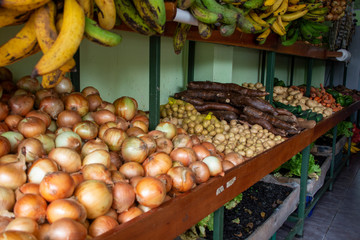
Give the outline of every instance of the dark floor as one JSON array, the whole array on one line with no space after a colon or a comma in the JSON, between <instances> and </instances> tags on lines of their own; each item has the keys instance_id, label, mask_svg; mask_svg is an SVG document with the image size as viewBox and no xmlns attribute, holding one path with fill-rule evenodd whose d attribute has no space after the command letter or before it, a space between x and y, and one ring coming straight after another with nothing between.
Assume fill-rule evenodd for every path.
<instances>
[{"instance_id":1,"label":"dark floor","mask_svg":"<svg viewBox=\"0 0 360 240\"><path fill-rule=\"evenodd\" d=\"M352 156L349 166L344 168L335 181L332 192L328 191L324 194L315 207L312 215L305 220L303 238L297 238L295 239L312 240L360 240L360 158L360 154ZM276 239L283 240L289 231L289 227L286 222L283 227L277 232Z\"/></svg>"}]
</instances>

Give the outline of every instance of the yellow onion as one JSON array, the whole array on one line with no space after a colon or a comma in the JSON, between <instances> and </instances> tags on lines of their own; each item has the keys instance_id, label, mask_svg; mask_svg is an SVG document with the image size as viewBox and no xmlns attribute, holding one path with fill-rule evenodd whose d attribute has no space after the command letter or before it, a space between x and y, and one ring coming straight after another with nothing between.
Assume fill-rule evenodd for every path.
<instances>
[{"instance_id":1,"label":"yellow onion","mask_svg":"<svg viewBox=\"0 0 360 240\"><path fill-rule=\"evenodd\" d=\"M224 162L226 160L232 162L235 166L240 164L244 162L245 160L243 156L242 157L239 153L233 152L229 152L231 153L226 154L224 158Z\"/></svg>"},{"instance_id":2,"label":"yellow onion","mask_svg":"<svg viewBox=\"0 0 360 240\"><path fill-rule=\"evenodd\" d=\"M49 239L56 240L76 240L85 239L87 235L87 230L83 224L72 219L68 218L61 218L50 225L47 235Z\"/></svg>"},{"instance_id":3,"label":"yellow onion","mask_svg":"<svg viewBox=\"0 0 360 240\"><path fill-rule=\"evenodd\" d=\"M145 175L154 177L160 174L162 174L167 173L167 172L172 166L172 160L169 155L163 152L156 152L148 157L144 162L143 165L145 171Z\"/></svg>"},{"instance_id":4,"label":"yellow onion","mask_svg":"<svg viewBox=\"0 0 360 240\"><path fill-rule=\"evenodd\" d=\"M34 235L35 237L38 233L39 227L38 223L34 220L30 218L26 217L17 217L7 225L5 231L18 231L30 233Z\"/></svg>"},{"instance_id":5,"label":"yellow onion","mask_svg":"<svg viewBox=\"0 0 360 240\"><path fill-rule=\"evenodd\" d=\"M42 144L46 154L48 154L54 147L55 149L55 142L53 138L46 134L41 134L34 137L34 138L40 141Z\"/></svg>"},{"instance_id":6,"label":"yellow onion","mask_svg":"<svg viewBox=\"0 0 360 240\"><path fill-rule=\"evenodd\" d=\"M187 147L191 148L193 144L192 145L191 137L189 135L185 134L177 134L172 140L174 147L174 148L183 147Z\"/></svg>"},{"instance_id":7,"label":"yellow onion","mask_svg":"<svg viewBox=\"0 0 360 240\"><path fill-rule=\"evenodd\" d=\"M124 140L122 145L121 148L121 152L122 156L125 161L132 161L142 163L146 158L148 153L147 148L147 146L144 141L137 137L129 137Z\"/></svg>"},{"instance_id":8,"label":"yellow onion","mask_svg":"<svg viewBox=\"0 0 360 240\"><path fill-rule=\"evenodd\" d=\"M129 121L135 116L137 109L137 103L136 103L130 98L125 96L115 100L113 104L115 108L115 114L120 117L122 117L128 121Z\"/></svg>"},{"instance_id":9,"label":"yellow onion","mask_svg":"<svg viewBox=\"0 0 360 240\"><path fill-rule=\"evenodd\" d=\"M42 181L46 174L58 171L58 168L56 164L53 160L45 158L41 158L37 160L36 160L29 169L28 172L28 176L29 182L40 184L41 180Z\"/></svg>"},{"instance_id":10,"label":"yellow onion","mask_svg":"<svg viewBox=\"0 0 360 240\"><path fill-rule=\"evenodd\" d=\"M45 155L45 151L42 144L38 139L34 138L27 138L20 142L19 146L18 147L18 153L20 153L21 152L25 157L26 162L32 162L37 159Z\"/></svg>"},{"instance_id":11,"label":"yellow onion","mask_svg":"<svg viewBox=\"0 0 360 240\"><path fill-rule=\"evenodd\" d=\"M142 214L143 214L143 212L140 208L136 207L131 207L129 210L125 211L120 214L119 214L118 218L118 222L120 223L124 223L129 221L133 219Z\"/></svg>"},{"instance_id":12,"label":"yellow onion","mask_svg":"<svg viewBox=\"0 0 360 240\"><path fill-rule=\"evenodd\" d=\"M1 233L0 234L0 239L3 240L9 239L14 240L37 240L37 239L33 234L25 232L19 231L6 231Z\"/></svg>"},{"instance_id":13,"label":"yellow onion","mask_svg":"<svg viewBox=\"0 0 360 240\"><path fill-rule=\"evenodd\" d=\"M18 144L19 146L20 142L24 139L24 137L21 133L12 131L8 131L1 134L1 136L5 137L10 143L11 148L10 152L14 153L17 152Z\"/></svg>"},{"instance_id":14,"label":"yellow onion","mask_svg":"<svg viewBox=\"0 0 360 240\"><path fill-rule=\"evenodd\" d=\"M15 203L15 196L14 191L8 188L0 186L0 211L5 210L11 211Z\"/></svg>"},{"instance_id":15,"label":"yellow onion","mask_svg":"<svg viewBox=\"0 0 360 240\"><path fill-rule=\"evenodd\" d=\"M224 176L224 173L221 161L220 159L214 156L209 156L205 158L204 157L203 161L208 167L210 171L210 175L213 176L218 176L216 175Z\"/></svg>"},{"instance_id":16,"label":"yellow onion","mask_svg":"<svg viewBox=\"0 0 360 240\"><path fill-rule=\"evenodd\" d=\"M46 175L40 183L39 189L40 191L41 196L49 202L59 199L70 197L73 194L75 186L74 180L72 178L69 173L64 172L60 171L58 171Z\"/></svg>"},{"instance_id":17,"label":"yellow onion","mask_svg":"<svg viewBox=\"0 0 360 240\"><path fill-rule=\"evenodd\" d=\"M166 194L166 188L163 182L162 183L159 179L152 177L143 177L137 184L135 188L136 198L139 203L145 206L152 208L158 207L164 201Z\"/></svg>"},{"instance_id":18,"label":"yellow onion","mask_svg":"<svg viewBox=\"0 0 360 240\"><path fill-rule=\"evenodd\" d=\"M158 152L166 152L164 153L170 154L173 149L173 144L171 140L167 138L163 137L158 137L160 138L155 139L157 147L156 150Z\"/></svg>"},{"instance_id":19,"label":"yellow onion","mask_svg":"<svg viewBox=\"0 0 360 240\"><path fill-rule=\"evenodd\" d=\"M176 126L173 124L169 122L161 122L163 123L159 123L156 127L155 130L157 130L161 131L165 133L165 137L169 139L172 139L176 134Z\"/></svg>"},{"instance_id":20,"label":"yellow onion","mask_svg":"<svg viewBox=\"0 0 360 240\"><path fill-rule=\"evenodd\" d=\"M109 128L118 128L116 122L108 122L106 123L105 123L101 125L100 125L98 133L98 137L103 140L104 134ZM124 130L120 128L121 130L126 131Z\"/></svg>"},{"instance_id":21,"label":"yellow onion","mask_svg":"<svg viewBox=\"0 0 360 240\"><path fill-rule=\"evenodd\" d=\"M2 136L0 136L0 157L1 157L9 153L10 153L11 147L11 145L8 139Z\"/></svg>"},{"instance_id":22,"label":"yellow onion","mask_svg":"<svg viewBox=\"0 0 360 240\"><path fill-rule=\"evenodd\" d=\"M68 148L58 147L60 148L55 148L51 150L48 156L48 157L56 162L62 169L63 170L70 173L80 170L81 166L81 158L79 154L74 150Z\"/></svg>"},{"instance_id":23,"label":"yellow onion","mask_svg":"<svg viewBox=\"0 0 360 240\"><path fill-rule=\"evenodd\" d=\"M196 161L197 161L197 157L193 149L188 147L179 147L175 149L170 153L170 156L173 161L177 161L182 163L183 165L183 166L187 167L192 163Z\"/></svg>"},{"instance_id":24,"label":"yellow onion","mask_svg":"<svg viewBox=\"0 0 360 240\"><path fill-rule=\"evenodd\" d=\"M104 182L97 180L86 180L79 184L76 189L74 194L77 199L85 208L87 212L87 218L94 219L108 212L111 207L113 199L112 195L110 191Z\"/></svg>"},{"instance_id":25,"label":"yellow onion","mask_svg":"<svg viewBox=\"0 0 360 240\"><path fill-rule=\"evenodd\" d=\"M127 210L134 204L135 200L135 196L134 187L131 185L125 182L118 182L114 184L112 191L113 197L113 201L112 208L116 209L118 213L120 213Z\"/></svg>"},{"instance_id":26,"label":"yellow onion","mask_svg":"<svg viewBox=\"0 0 360 240\"><path fill-rule=\"evenodd\" d=\"M40 224L44 223L46 216L46 212L47 204L45 200L40 195L34 194L26 194L18 200L16 202L14 207L14 211L15 217L27 217L32 219L36 221Z\"/></svg>"},{"instance_id":27,"label":"yellow onion","mask_svg":"<svg viewBox=\"0 0 360 240\"><path fill-rule=\"evenodd\" d=\"M148 150L148 155L150 155L155 152L157 147L156 144L155 140L149 135L147 134L141 134L143 135L139 135L138 137L145 142L146 145Z\"/></svg>"},{"instance_id":28,"label":"yellow onion","mask_svg":"<svg viewBox=\"0 0 360 240\"><path fill-rule=\"evenodd\" d=\"M40 119L35 117L26 117L20 121L17 126L18 130L24 137L29 138L36 136L40 134L44 134L46 131L46 126L44 122Z\"/></svg>"},{"instance_id":29,"label":"yellow onion","mask_svg":"<svg viewBox=\"0 0 360 240\"><path fill-rule=\"evenodd\" d=\"M172 167L167 173L172 179L173 185L173 189L180 192L185 192L190 190L195 184L195 175L189 168L180 166L176 166L178 167Z\"/></svg>"},{"instance_id":30,"label":"yellow onion","mask_svg":"<svg viewBox=\"0 0 360 240\"><path fill-rule=\"evenodd\" d=\"M88 164L84 166L81 170L82 174L83 174L84 180L91 180L91 179L95 180L99 180L104 182L107 184L112 184L111 175L110 171L102 164L96 163L92 164Z\"/></svg>"},{"instance_id":31,"label":"yellow onion","mask_svg":"<svg viewBox=\"0 0 360 240\"><path fill-rule=\"evenodd\" d=\"M121 146L123 142L127 137L127 135L123 130L116 128L110 128L106 130L103 137L104 142L106 143L111 151L119 151L121 150Z\"/></svg>"},{"instance_id":32,"label":"yellow onion","mask_svg":"<svg viewBox=\"0 0 360 240\"><path fill-rule=\"evenodd\" d=\"M140 163L136 162L126 162L119 168L119 172L123 174L127 179L131 179L132 177L139 176L144 176L145 174L144 168L143 167Z\"/></svg>"},{"instance_id":33,"label":"yellow onion","mask_svg":"<svg viewBox=\"0 0 360 240\"><path fill-rule=\"evenodd\" d=\"M95 122L99 125L101 125L108 122L114 122L116 121L116 117L115 114L108 110L104 109L103 110L99 110L95 112L92 112L91 116L92 116Z\"/></svg>"},{"instance_id":34,"label":"yellow onion","mask_svg":"<svg viewBox=\"0 0 360 240\"><path fill-rule=\"evenodd\" d=\"M189 167L194 173L195 175L195 180L197 184L203 183L207 181L210 177L210 172L208 166L203 162L201 161L197 161L192 163L189 165Z\"/></svg>"},{"instance_id":35,"label":"yellow onion","mask_svg":"<svg viewBox=\"0 0 360 240\"><path fill-rule=\"evenodd\" d=\"M118 225L119 225L117 221L113 218L109 216L101 216L97 218L90 224L89 228L89 232L90 236L95 237L99 236L104 233L112 229Z\"/></svg>"},{"instance_id":36,"label":"yellow onion","mask_svg":"<svg viewBox=\"0 0 360 240\"><path fill-rule=\"evenodd\" d=\"M26 182L27 177L25 171L26 168L24 159L20 159L19 161L0 165L0 186L9 188L14 190L22 185Z\"/></svg>"},{"instance_id":37,"label":"yellow onion","mask_svg":"<svg viewBox=\"0 0 360 240\"><path fill-rule=\"evenodd\" d=\"M89 103L88 101L82 94L78 93L72 93L66 97L64 103L65 109L68 110L72 110L78 112L80 115L82 117L88 113L89 109Z\"/></svg>"},{"instance_id":38,"label":"yellow onion","mask_svg":"<svg viewBox=\"0 0 360 240\"><path fill-rule=\"evenodd\" d=\"M76 133L72 131L65 131L67 132L63 132L57 135L55 139L55 146L58 147L66 147L74 150L78 152L81 150L82 142L82 140L80 136Z\"/></svg>"},{"instance_id":39,"label":"yellow onion","mask_svg":"<svg viewBox=\"0 0 360 240\"><path fill-rule=\"evenodd\" d=\"M92 139L86 142L83 146L81 150L81 157L83 158L90 153L97 150L102 149L108 151L110 151L109 150L108 146L104 143L104 141L99 138L95 138L97 139Z\"/></svg>"},{"instance_id":40,"label":"yellow onion","mask_svg":"<svg viewBox=\"0 0 360 240\"><path fill-rule=\"evenodd\" d=\"M58 199L53 201L48 205L46 213L46 217L49 223L52 223L62 218L70 218L74 220L79 222L84 223L86 219L86 210L84 206L77 201L73 199L69 198L70 199Z\"/></svg>"},{"instance_id":41,"label":"yellow onion","mask_svg":"<svg viewBox=\"0 0 360 240\"><path fill-rule=\"evenodd\" d=\"M83 121L78 123L73 126L73 131L79 135L83 140L88 140L96 138L96 137L98 134L98 126L94 123L90 121Z\"/></svg>"},{"instance_id":42,"label":"yellow onion","mask_svg":"<svg viewBox=\"0 0 360 240\"><path fill-rule=\"evenodd\" d=\"M92 152L85 156L85 157L82 164L83 166L85 165L97 163L104 165L107 168L111 167L110 166L110 154L108 151L101 149L99 149Z\"/></svg>"}]
</instances>

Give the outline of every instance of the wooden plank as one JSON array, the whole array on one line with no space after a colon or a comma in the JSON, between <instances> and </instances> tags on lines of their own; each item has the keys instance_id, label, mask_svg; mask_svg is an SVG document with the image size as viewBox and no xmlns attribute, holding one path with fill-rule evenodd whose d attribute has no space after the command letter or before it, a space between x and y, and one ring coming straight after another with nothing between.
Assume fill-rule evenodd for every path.
<instances>
[{"instance_id":1,"label":"wooden plank","mask_svg":"<svg viewBox=\"0 0 360 240\"><path fill-rule=\"evenodd\" d=\"M224 177L216 177L211 179L206 183L198 186L194 189L175 198L127 223L120 225L114 229L102 235L98 239L111 240L132 239L130 240L157 239L173 239L195 224L203 218L257 182L263 177L278 167L334 126L341 121L347 118L352 113L360 108L360 101L359 101L319 123L315 128L306 130L288 139L282 143L257 156L227 172Z\"/></svg>"}]
</instances>

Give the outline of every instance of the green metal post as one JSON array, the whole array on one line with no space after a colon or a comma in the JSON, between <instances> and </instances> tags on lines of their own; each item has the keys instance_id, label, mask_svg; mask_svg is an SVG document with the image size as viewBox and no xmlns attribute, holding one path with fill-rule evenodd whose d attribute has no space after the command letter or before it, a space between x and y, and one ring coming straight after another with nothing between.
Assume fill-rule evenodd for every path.
<instances>
[{"instance_id":1,"label":"green metal post","mask_svg":"<svg viewBox=\"0 0 360 240\"><path fill-rule=\"evenodd\" d=\"M332 156L330 168L330 179L333 179L334 177L335 160L336 143L337 133L337 124L333 129L333 134L332 151ZM333 182L332 180L329 186L329 190L332 191L333 187Z\"/></svg>"},{"instance_id":2,"label":"green metal post","mask_svg":"<svg viewBox=\"0 0 360 240\"><path fill-rule=\"evenodd\" d=\"M224 208L223 206L214 212L214 224L213 239L216 240L223 240L223 231L224 213Z\"/></svg>"},{"instance_id":3,"label":"green metal post","mask_svg":"<svg viewBox=\"0 0 360 240\"><path fill-rule=\"evenodd\" d=\"M329 87L332 88L333 88L334 76L334 61L331 61L330 68L330 80Z\"/></svg>"},{"instance_id":4,"label":"green metal post","mask_svg":"<svg viewBox=\"0 0 360 240\"><path fill-rule=\"evenodd\" d=\"M290 71L290 81L289 85L290 84L289 86L293 86L294 74L295 57L296 56L291 56L291 60Z\"/></svg>"},{"instance_id":5,"label":"green metal post","mask_svg":"<svg viewBox=\"0 0 360 240\"><path fill-rule=\"evenodd\" d=\"M301 236L303 235L303 222L305 218L306 197L307 189L308 170L309 164L310 150L310 146L309 144L302 152L302 162L301 169L300 190L300 196L298 210L298 218L303 221L302 222L302 223L297 234Z\"/></svg>"},{"instance_id":6,"label":"green metal post","mask_svg":"<svg viewBox=\"0 0 360 240\"><path fill-rule=\"evenodd\" d=\"M313 60L312 58L308 58L307 61L307 76L306 87L306 91L305 96L309 97L310 96L310 92L312 77L312 72Z\"/></svg>"},{"instance_id":7,"label":"green metal post","mask_svg":"<svg viewBox=\"0 0 360 240\"><path fill-rule=\"evenodd\" d=\"M351 135L348 139L348 148L346 162L346 166L349 166L350 161L351 149L351 145L352 139ZM351 114L350 118L350 122L352 122L353 124L354 120L354 114Z\"/></svg>"},{"instance_id":8,"label":"green metal post","mask_svg":"<svg viewBox=\"0 0 360 240\"><path fill-rule=\"evenodd\" d=\"M348 70L347 66L347 62L344 62L344 66L343 79L343 86L346 86L347 78L347 68Z\"/></svg>"},{"instance_id":9,"label":"green metal post","mask_svg":"<svg viewBox=\"0 0 360 240\"><path fill-rule=\"evenodd\" d=\"M189 41L188 59L188 76L187 81L190 82L194 81L194 72L195 54L195 41Z\"/></svg>"},{"instance_id":10,"label":"green metal post","mask_svg":"<svg viewBox=\"0 0 360 240\"><path fill-rule=\"evenodd\" d=\"M149 122L150 120L149 129L151 130L155 129L159 122L160 118L160 48L161 38L158 36L151 36L150 39L150 44L149 48L150 52L149 57L150 55L149 62L149 118Z\"/></svg>"},{"instance_id":11,"label":"green metal post","mask_svg":"<svg viewBox=\"0 0 360 240\"><path fill-rule=\"evenodd\" d=\"M71 72L70 74L70 78L76 92L80 92L80 50L78 49L74 56L74 59L76 63L76 71Z\"/></svg>"},{"instance_id":12,"label":"green metal post","mask_svg":"<svg viewBox=\"0 0 360 240\"><path fill-rule=\"evenodd\" d=\"M264 86L265 80L265 75L266 59L266 51L262 50L261 52L260 50L261 56L261 82Z\"/></svg>"},{"instance_id":13,"label":"green metal post","mask_svg":"<svg viewBox=\"0 0 360 240\"><path fill-rule=\"evenodd\" d=\"M266 91L270 93L270 94L266 96L266 99L269 100L270 104L272 104L273 100L273 96L274 80L275 61L275 52L269 52L267 53L266 74L266 81L265 88L266 86Z\"/></svg>"},{"instance_id":14,"label":"green metal post","mask_svg":"<svg viewBox=\"0 0 360 240\"><path fill-rule=\"evenodd\" d=\"M271 240L276 240L276 232L275 232L270 239Z\"/></svg>"}]
</instances>

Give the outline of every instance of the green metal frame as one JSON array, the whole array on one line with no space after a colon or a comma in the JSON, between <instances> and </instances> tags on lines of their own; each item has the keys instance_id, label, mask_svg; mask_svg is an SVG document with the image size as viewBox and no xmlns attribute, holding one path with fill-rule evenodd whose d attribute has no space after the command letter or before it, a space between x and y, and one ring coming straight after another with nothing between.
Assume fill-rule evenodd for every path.
<instances>
[{"instance_id":1,"label":"green metal frame","mask_svg":"<svg viewBox=\"0 0 360 240\"><path fill-rule=\"evenodd\" d=\"M347 62L344 62L343 78L343 86L346 86L347 80L347 73L348 67L347 66Z\"/></svg>"},{"instance_id":2,"label":"green metal frame","mask_svg":"<svg viewBox=\"0 0 360 240\"><path fill-rule=\"evenodd\" d=\"M266 92L272 93L273 92L274 84L274 79L275 61L275 52L267 52L267 56L266 67L266 85L265 83ZM266 99L269 100L270 104L274 103L273 102L273 94L270 94L266 96Z\"/></svg>"},{"instance_id":3,"label":"green metal frame","mask_svg":"<svg viewBox=\"0 0 360 240\"><path fill-rule=\"evenodd\" d=\"M150 49L149 60L149 130L153 130L158 124L160 120L160 56L161 38L158 36L152 36L150 38L149 51Z\"/></svg>"},{"instance_id":4,"label":"green metal frame","mask_svg":"<svg viewBox=\"0 0 360 240\"><path fill-rule=\"evenodd\" d=\"M329 87L331 88L333 87L334 77L334 61L331 61L330 66L330 78Z\"/></svg>"},{"instance_id":5,"label":"green metal frame","mask_svg":"<svg viewBox=\"0 0 360 240\"><path fill-rule=\"evenodd\" d=\"M264 50L260 51L261 55L260 53L261 65L261 82L264 86L265 81L265 77L266 73L265 75L266 59L266 52L267 51Z\"/></svg>"},{"instance_id":6,"label":"green metal frame","mask_svg":"<svg viewBox=\"0 0 360 240\"><path fill-rule=\"evenodd\" d=\"M291 56L290 75L290 81L289 86L293 86L294 74L295 58L295 56Z\"/></svg>"},{"instance_id":7,"label":"green metal frame","mask_svg":"<svg viewBox=\"0 0 360 240\"><path fill-rule=\"evenodd\" d=\"M216 240L223 240L223 236L224 220L224 207L222 206L214 212L214 224L213 239Z\"/></svg>"},{"instance_id":8,"label":"green metal frame","mask_svg":"<svg viewBox=\"0 0 360 240\"><path fill-rule=\"evenodd\" d=\"M310 95L310 91L312 79L312 68L314 61L313 59L309 58L307 60L307 72L306 89L305 96L309 97Z\"/></svg>"},{"instance_id":9,"label":"green metal frame","mask_svg":"<svg viewBox=\"0 0 360 240\"><path fill-rule=\"evenodd\" d=\"M189 41L188 59L188 68L187 81L190 82L194 81L194 74L195 56L195 41Z\"/></svg>"}]
</instances>

